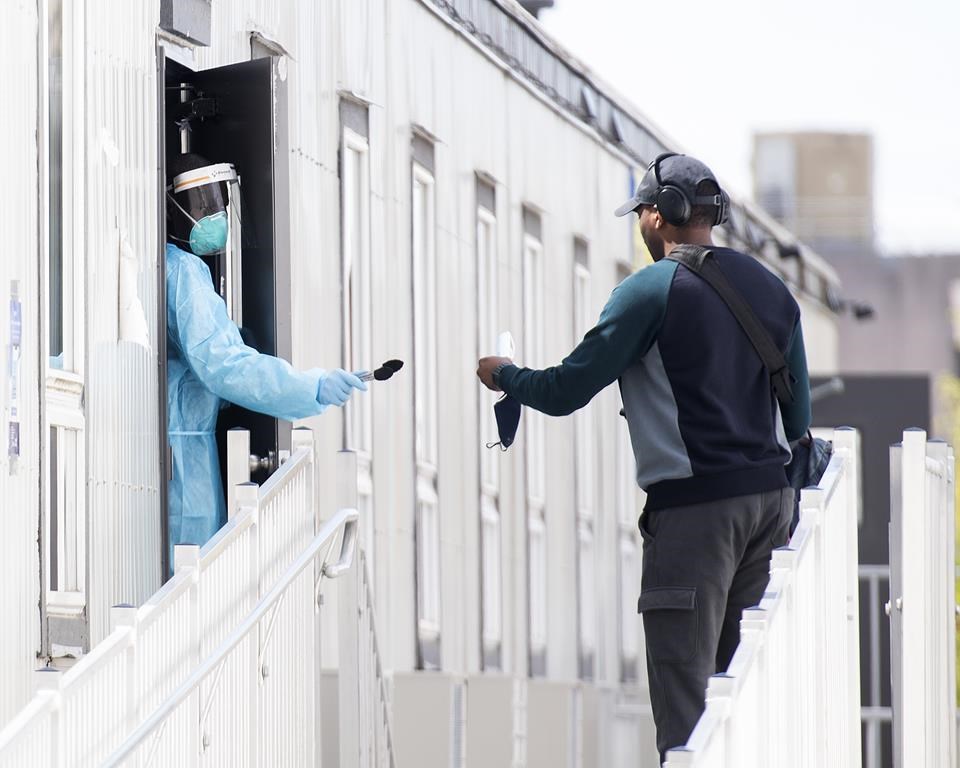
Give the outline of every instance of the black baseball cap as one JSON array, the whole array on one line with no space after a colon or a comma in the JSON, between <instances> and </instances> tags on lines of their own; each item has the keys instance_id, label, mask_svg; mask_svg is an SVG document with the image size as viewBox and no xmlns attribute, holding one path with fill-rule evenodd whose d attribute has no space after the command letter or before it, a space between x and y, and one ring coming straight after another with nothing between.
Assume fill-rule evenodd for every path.
<instances>
[{"instance_id":1,"label":"black baseball cap","mask_svg":"<svg viewBox=\"0 0 960 768\"><path fill-rule=\"evenodd\" d=\"M690 156L672 153L663 153L650 163L633 196L615 210L615 216L620 217L632 212L642 205L655 205L658 192L663 185L669 185L679 188L693 205L717 205L716 195L697 196L697 187L701 182L709 180L719 185L713 173L704 163Z\"/></svg>"}]
</instances>

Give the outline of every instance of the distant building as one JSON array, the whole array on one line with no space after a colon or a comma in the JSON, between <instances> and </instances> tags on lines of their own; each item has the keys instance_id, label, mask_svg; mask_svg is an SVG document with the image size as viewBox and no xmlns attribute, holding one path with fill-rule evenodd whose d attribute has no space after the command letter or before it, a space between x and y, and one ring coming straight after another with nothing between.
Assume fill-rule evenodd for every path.
<instances>
[{"instance_id":1,"label":"distant building","mask_svg":"<svg viewBox=\"0 0 960 768\"><path fill-rule=\"evenodd\" d=\"M771 215L824 255L871 252L874 248L873 161L873 139L869 133L783 132L779 133L759 133L754 136L753 157L754 196L757 202Z\"/></svg>"},{"instance_id":2,"label":"distant building","mask_svg":"<svg viewBox=\"0 0 960 768\"><path fill-rule=\"evenodd\" d=\"M870 253L835 256L829 259L840 277L846 295L856 300L846 300L849 312L839 312L839 372L846 373L921 373L930 375L934 427L938 437L948 437L944 433L947 405L938 384L944 375L960 375L960 254L949 255L878 257ZM867 306L873 309L872 317L862 317Z\"/></svg>"}]
</instances>

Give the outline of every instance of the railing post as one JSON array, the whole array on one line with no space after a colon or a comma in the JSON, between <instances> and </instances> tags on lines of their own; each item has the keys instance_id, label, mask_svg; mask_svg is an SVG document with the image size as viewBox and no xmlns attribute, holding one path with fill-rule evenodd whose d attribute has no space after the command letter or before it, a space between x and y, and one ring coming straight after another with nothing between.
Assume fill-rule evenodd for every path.
<instances>
[{"instance_id":1,"label":"railing post","mask_svg":"<svg viewBox=\"0 0 960 768\"><path fill-rule=\"evenodd\" d=\"M814 559L814 567L809 570L813 583L798 583L798 590L812 590L811 615L805 617L813 626L812 671L816 674L808 684L813 691L813 702L826 702L824 694L827 681L823 678L827 662L831 658L829 648L836 641L828 634L829 608L831 601L831 590L836 588L827 572L830 562L828 550L829 543L825 534L825 516L826 492L818 487L804 488L801 493L801 520L807 519L811 526L807 557ZM816 754L814 765L827 765L829 750L837 748L829 739L832 723L825 706L815 706L811 714L811 736L805 748Z\"/></svg>"},{"instance_id":2,"label":"railing post","mask_svg":"<svg viewBox=\"0 0 960 768\"><path fill-rule=\"evenodd\" d=\"M903 688L903 593L902 574L903 568L902 559L903 495L902 488L903 446L901 442L890 446L890 520L888 534L890 573L888 584L889 599L886 605L886 612L889 617L892 732L893 760L895 768L902 768L903 712L904 693Z\"/></svg>"},{"instance_id":3,"label":"railing post","mask_svg":"<svg viewBox=\"0 0 960 768\"><path fill-rule=\"evenodd\" d=\"M195 545L175 545L174 550L174 573L178 574L182 571L191 571L190 602L190 613L189 626L184 630L188 633L190 653L190 667L195 668L202 660L202 646L200 612L201 608L199 591L200 587L200 547ZM185 736L189 743L189 760L187 768L195 768L199 766L204 736L201 732L201 712L202 704L199 693L194 692L195 710L190 729Z\"/></svg>"},{"instance_id":4,"label":"railing post","mask_svg":"<svg viewBox=\"0 0 960 768\"><path fill-rule=\"evenodd\" d=\"M128 633L128 644L125 652L126 660L126 687L125 696L127 719L127 731L131 732L139 724L140 718L139 706L143 693L139 690L137 668L137 617L138 609L134 606L127 604L120 604L111 607L110 613L111 632L124 627Z\"/></svg>"},{"instance_id":5,"label":"railing post","mask_svg":"<svg viewBox=\"0 0 960 768\"><path fill-rule=\"evenodd\" d=\"M313 635L312 658L314 681L313 685L314 715L311 722L313 750L313 763L316 768L320 768L322 760L323 689L322 684L322 626L321 597L318 591L314 590L311 597L313 610ZM292 430L291 439L291 452L295 453L302 448L309 451L309 460L307 472L311 489L310 500L314 523L314 535L318 533L321 527L320 510L317 496L315 478L316 469L314 436L311 429L304 427L297 427ZM314 558L312 584L318 584L324 563L321 558Z\"/></svg>"},{"instance_id":6,"label":"railing post","mask_svg":"<svg viewBox=\"0 0 960 768\"><path fill-rule=\"evenodd\" d=\"M946 679L950 681L950 695L949 744L951 765L955 765L957 760L957 727L956 702L953 692L953 683L956 679L956 656L952 649L956 648L956 618L958 611L956 592L956 522L955 455L953 446L947 446L945 465L947 474L946 491L946 513L945 518L950 531L945 538L947 549L947 563L950 570L949 588L948 592L950 615L948 626L950 634L947 644L948 650L948 672Z\"/></svg>"},{"instance_id":7,"label":"railing post","mask_svg":"<svg viewBox=\"0 0 960 768\"><path fill-rule=\"evenodd\" d=\"M226 501L228 519L232 519L235 515L237 510L237 503L236 486L250 481L250 434L248 430L238 428L234 428L227 431L227 497Z\"/></svg>"},{"instance_id":8,"label":"railing post","mask_svg":"<svg viewBox=\"0 0 960 768\"><path fill-rule=\"evenodd\" d=\"M860 658L859 571L858 528L862 515L862 488L860 448L860 435L856 429L845 427L834 430L833 449L844 458L843 481L845 486L846 516L843 522L844 537L846 621L846 645L845 660L847 685L846 708L841 714L844 718L843 729L846 741L847 765L856 768L862 763Z\"/></svg>"},{"instance_id":9,"label":"railing post","mask_svg":"<svg viewBox=\"0 0 960 768\"><path fill-rule=\"evenodd\" d=\"M65 741L61 716L62 696L60 688L62 677L61 670L51 667L43 667L34 671L34 682L36 693L48 696L54 700L51 709L51 740L50 751L51 757L50 768L63 768L67 765L64 750Z\"/></svg>"},{"instance_id":10,"label":"railing post","mask_svg":"<svg viewBox=\"0 0 960 768\"><path fill-rule=\"evenodd\" d=\"M360 760L360 734L359 730L360 714L358 641L359 632L358 591L358 567L351 567L338 577L339 632L338 637L339 672L338 676L339 710L339 740L340 768L358 768ZM345 450L337 453L337 509L356 509L358 500L358 469L356 452Z\"/></svg>"},{"instance_id":11,"label":"railing post","mask_svg":"<svg viewBox=\"0 0 960 768\"><path fill-rule=\"evenodd\" d=\"M248 481L235 486L235 506L237 514L248 512L252 518L249 530L249 567L246 587L249 604L255 605L261 596L259 531L260 527L259 510L259 485ZM251 765L259 765L260 729L260 701L262 680L259 659L261 638L259 625L247 638L248 650L248 710L249 720L247 727L249 758ZM246 449L249 454L248 443Z\"/></svg>"},{"instance_id":12,"label":"railing post","mask_svg":"<svg viewBox=\"0 0 960 768\"><path fill-rule=\"evenodd\" d=\"M926 623L928 613L926 587L923 570L926 558L926 536L930 533L926 529L926 434L924 430L913 429L903 432L901 482L901 531L902 627L906 630L902 634L902 679L901 723L903 728L898 765L902 768L916 764L929 765L925 735L929 716L925 664L929 628Z\"/></svg>"},{"instance_id":13,"label":"railing post","mask_svg":"<svg viewBox=\"0 0 960 768\"><path fill-rule=\"evenodd\" d=\"M953 456L949 445L941 441L928 441L927 446L927 457L937 463L936 490L928 501L930 554L927 574L929 581L927 592L931 601L928 623L930 632L929 661L933 672L929 679L933 722L929 722L933 752L947 765L956 766L956 668L955 523L953 497Z\"/></svg>"}]
</instances>

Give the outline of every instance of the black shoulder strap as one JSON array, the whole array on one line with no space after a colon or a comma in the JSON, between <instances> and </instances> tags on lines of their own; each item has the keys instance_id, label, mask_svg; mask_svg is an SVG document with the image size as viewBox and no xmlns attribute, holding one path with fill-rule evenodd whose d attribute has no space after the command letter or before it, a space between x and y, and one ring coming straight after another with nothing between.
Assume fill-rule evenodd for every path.
<instances>
[{"instance_id":1,"label":"black shoulder strap","mask_svg":"<svg viewBox=\"0 0 960 768\"><path fill-rule=\"evenodd\" d=\"M748 337L769 373L774 393L781 404L788 405L794 401L789 371L785 358L742 295L730 284L710 250L702 246L692 245L682 245L673 249L667 258L682 264L706 281L724 301Z\"/></svg>"}]
</instances>

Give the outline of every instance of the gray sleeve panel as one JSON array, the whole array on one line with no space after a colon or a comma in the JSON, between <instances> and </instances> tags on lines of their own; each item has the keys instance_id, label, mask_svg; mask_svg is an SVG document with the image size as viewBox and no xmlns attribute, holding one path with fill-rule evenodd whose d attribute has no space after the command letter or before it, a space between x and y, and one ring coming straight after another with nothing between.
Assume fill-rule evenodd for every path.
<instances>
[{"instance_id":1,"label":"gray sleeve panel","mask_svg":"<svg viewBox=\"0 0 960 768\"><path fill-rule=\"evenodd\" d=\"M677 267L676 262L664 260L642 270L628 278L615 288L597 323L584 337L574 350L558 365L542 370L535 370L508 365L501 370L499 381L502 389L523 404L550 415L559 416L566 415L584 406L600 391L621 376L623 372L640 360L656 339L666 310L671 283Z\"/></svg>"},{"instance_id":2,"label":"gray sleeve panel","mask_svg":"<svg viewBox=\"0 0 960 768\"><path fill-rule=\"evenodd\" d=\"M691 464L679 427L677 404L660 353L658 344L654 343L642 360L624 372L621 378L621 392L637 466L637 482L640 487L646 489L652 484L663 480L693 477Z\"/></svg>"}]
</instances>

